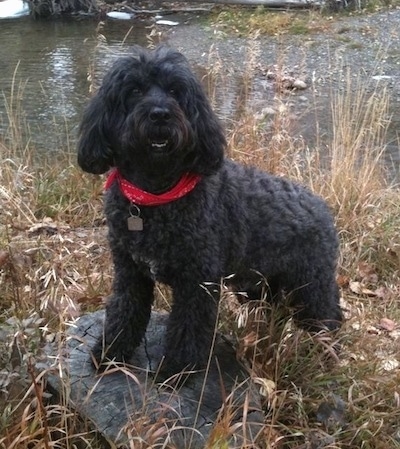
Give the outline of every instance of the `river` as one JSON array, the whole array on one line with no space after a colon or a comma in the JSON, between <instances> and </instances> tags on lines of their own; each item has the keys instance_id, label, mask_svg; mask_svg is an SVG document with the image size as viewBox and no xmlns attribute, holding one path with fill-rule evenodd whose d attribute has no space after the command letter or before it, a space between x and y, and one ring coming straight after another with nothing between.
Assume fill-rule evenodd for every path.
<instances>
[{"instance_id":1,"label":"river","mask_svg":"<svg viewBox=\"0 0 400 449\"><path fill-rule=\"evenodd\" d=\"M107 47L99 45L97 22L88 20L33 21L30 17L0 21L0 90L3 94L0 98L0 131L5 134L9 121L9 108L11 104L15 111L22 111L21 124L29 129L30 141L38 150L57 151L65 147L66 137L75 135L78 119L89 93L88 73L92 70L102 72L110 65L115 53L121 50L121 43L128 34L129 43L146 44L145 24L125 21L107 21L100 33L107 34Z\"/></svg>"}]
</instances>

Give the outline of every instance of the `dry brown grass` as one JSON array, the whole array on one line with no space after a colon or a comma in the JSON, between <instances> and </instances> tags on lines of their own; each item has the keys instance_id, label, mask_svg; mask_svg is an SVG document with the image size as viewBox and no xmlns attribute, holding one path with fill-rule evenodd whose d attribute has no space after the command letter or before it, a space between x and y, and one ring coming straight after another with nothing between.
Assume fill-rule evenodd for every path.
<instances>
[{"instance_id":1,"label":"dry brown grass","mask_svg":"<svg viewBox=\"0 0 400 449\"><path fill-rule=\"evenodd\" d=\"M398 305L400 290L400 213L399 190L386 184L380 157L386 138L388 97L385 91L369 91L361 84L353 85L349 80L332 105L334 137L323 157L319 148L310 149L291 133L291 121L284 94L278 100L282 106L267 124L245 106L230 132L230 154L241 162L254 164L278 175L285 175L309 185L311 189L325 197L333 209L341 238L341 252L339 282L342 288L344 309L347 321L337 336L311 336L293 327L292 322L283 319L282 310L258 303L242 306L225 299L221 304L229 306L223 314L223 327L238 335L238 353L252 364L251 374L263 398L266 424L259 447L284 449L339 448L386 449L400 447L400 309ZM67 321L85 311L102 306L104 296L109 293L112 276L101 210L101 180L81 173L68 155L56 164L47 161L39 167L32 162L32 150L12 131L10 141L1 143L0 186L0 286L2 329L8 329L9 341L1 347L1 387L0 447L5 449L60 448L106 448L108 444L95 438L66 402L68 387L62 405L52 403L45 390L44 373L36 370L33 365L40 359L43 341L64 333ZM232 430L229 406L222 411L207 448L225 449ZM126 432L145 431L149 441L158 441L164 427L148 425L143 415ZM254 67L257 50L254 40L248 67ZM245 75L250 90L254 70Z\"/></svg>"}]
</instances>

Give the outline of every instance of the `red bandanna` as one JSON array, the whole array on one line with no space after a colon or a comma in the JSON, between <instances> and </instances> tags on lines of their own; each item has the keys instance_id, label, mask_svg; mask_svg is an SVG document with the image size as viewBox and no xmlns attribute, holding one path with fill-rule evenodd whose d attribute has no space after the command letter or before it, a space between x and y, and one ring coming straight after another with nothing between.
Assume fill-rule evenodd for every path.
<instances>
[{"instance_id":1,"label":"red bandanna","mask_svg":"<svg viewBox=\"0 0 400 449\"><path fill-rule=\"evenodd\" d=\"M165 204L176 200L191 192L200 180L201 176L189 173L184 174L176 185L170 190L164 193L157 195L144 191L132 184L122 177L118 169L114 169L108 176L105 185L106 190L110 188L114 181L118 181L121 192L128 200L137 205L150 206L155 206Z\"/></svg>"}]
</instances>

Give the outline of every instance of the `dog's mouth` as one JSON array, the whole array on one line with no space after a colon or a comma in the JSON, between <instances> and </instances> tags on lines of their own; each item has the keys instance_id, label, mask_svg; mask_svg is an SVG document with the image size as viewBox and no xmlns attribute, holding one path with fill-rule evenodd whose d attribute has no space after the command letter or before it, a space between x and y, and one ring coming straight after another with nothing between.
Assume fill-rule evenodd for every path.
<instances>
[{"instance_id":1,"label":"dog's mouth","mask_svg":"<svg viewBox=\"0 0 400 449\"><path fill-rule=\"evenodd\" d=\"M158 142L151 142L151 147L157 149L163 149L167 148L168 144L168 140L164 140L166 141Z\"/></svg>"},{"instance_id":2,"label":"dog's mouth","mask_svg":"<svg viewBox=\"0 0 400 449\"><path fill-rule=\"evenodd\" d=\"M167 151L169 147L169 141L167 140L157 140L155 141L150 141L150 146L154 153L163 153Z\"/></svg>"}]
</instances>

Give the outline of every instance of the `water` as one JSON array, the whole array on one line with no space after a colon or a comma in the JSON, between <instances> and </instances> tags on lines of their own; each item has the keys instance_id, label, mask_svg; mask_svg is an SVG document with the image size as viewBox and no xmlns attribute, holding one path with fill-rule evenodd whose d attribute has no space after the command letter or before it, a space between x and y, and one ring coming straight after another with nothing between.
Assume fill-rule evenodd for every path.
<instances>
[{"instance_id":1,"label":"water","mask_svg":"<svg viewBox=\"0 0 400 449\"><path fill-rule=\"evenodd\" d=\"M16 112L17 108L23 112L21 132L27 127L33 146L39 150L58 151L65 147L66 139L73 139L81 111L89 96L90 83L87 75L92 69L101 74L112 62L113 54L121 50L121 43L125 38L125 45L146 44L146 31L145 24L124 21L107 21L100 33L107 36L107 49L99 46L97 22L86 20L35 21L28 17L26 18L0 21L0 90L2 94L0 100L0 133L6 134L9 122L8 111L11 104Z\"/></svg>"}]
</instances>

